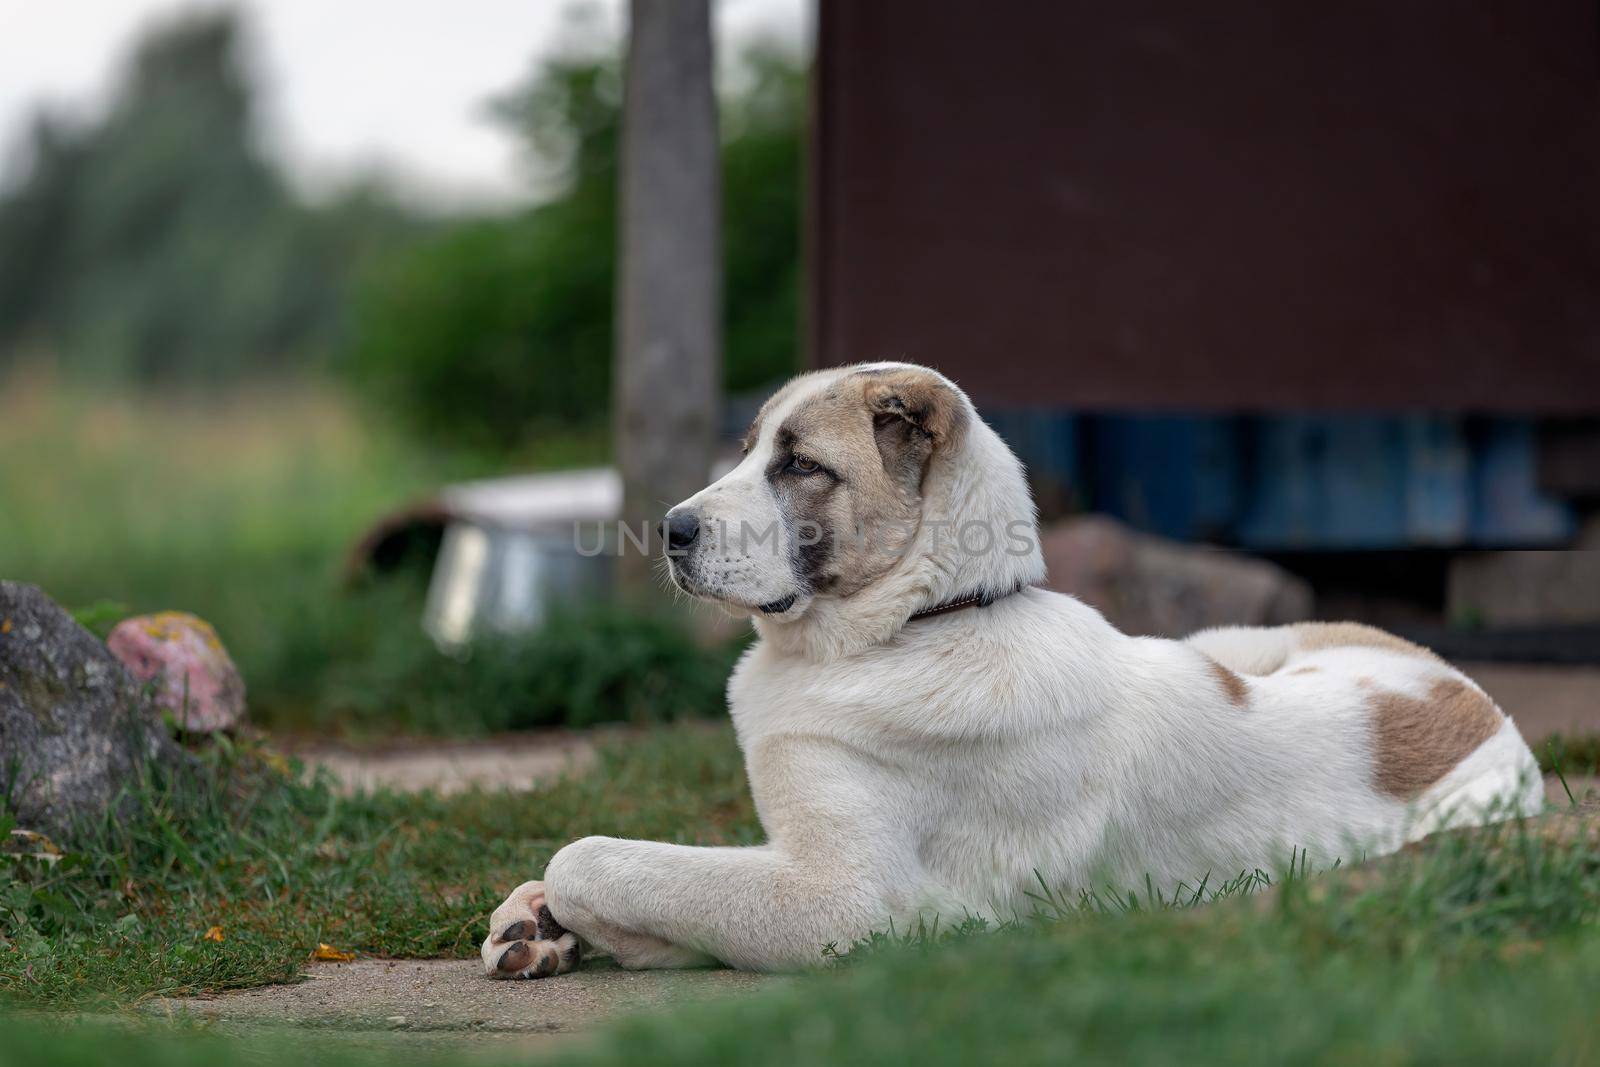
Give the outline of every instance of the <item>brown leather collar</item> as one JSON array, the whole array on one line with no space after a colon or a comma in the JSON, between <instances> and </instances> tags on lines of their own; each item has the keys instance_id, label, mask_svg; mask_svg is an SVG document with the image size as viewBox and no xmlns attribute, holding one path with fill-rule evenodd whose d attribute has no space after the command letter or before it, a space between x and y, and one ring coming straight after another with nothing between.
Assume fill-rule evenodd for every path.
<instances>
[{"instance_id":1,"label":"brown leather collar","mask_svg":"<svg viewBox=\"0 0 1600 1067\"><path fill-rule=\"evenodd\" d=\"M997 593L986 591L962 595L913 613L907 620L907 624L923 619L975 607L986 607L999 600L1021 591L1025 586L1019 585L1011 589Z\"/></svg>"}]
</instances>

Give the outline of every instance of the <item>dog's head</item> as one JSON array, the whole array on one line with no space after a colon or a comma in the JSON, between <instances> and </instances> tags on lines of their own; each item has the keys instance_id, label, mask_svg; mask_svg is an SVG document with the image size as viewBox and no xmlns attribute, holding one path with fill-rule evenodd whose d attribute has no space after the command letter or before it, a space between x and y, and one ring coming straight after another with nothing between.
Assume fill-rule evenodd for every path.
<instances>
[{"instance_id":1,"label":"dog's head","mask_svg":"<svg viewBox=\"0 0 1600 1067\"><path fill-rule=\"evenodd\" d=\"M744 459L731 473L669 511L664 526L671 577L683 591L738 611L783 621L800 618L818 598L848 598L880 579L910 552L924 520L924 489L935 461L960 451L976 419L968 399L943 376L925 368L902 364L870 364L808 374L792 381L765 404L746 434Z\"/></svg>"}]
</instances>

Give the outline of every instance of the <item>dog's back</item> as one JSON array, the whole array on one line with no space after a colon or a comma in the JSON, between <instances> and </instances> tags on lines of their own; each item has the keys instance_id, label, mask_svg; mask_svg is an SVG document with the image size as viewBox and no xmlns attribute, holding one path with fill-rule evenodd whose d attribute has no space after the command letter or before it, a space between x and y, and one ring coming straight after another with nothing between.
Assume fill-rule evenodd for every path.
<instances>
[{"instance_id":1,"label":"dog's back","mask_svg":"<svg viewBox=\"0 0 1600 1067\"><path fill-rule=\"evenodd\" d=\"M1411 805L1416 815L1405 835L1411 840L1447 826L1474 824L1498 817L1537 813L1544 800L1537 764L1511 719L1467 676L1425 648L1374 627L1351 623L1305 623L1267 628L1233 627L1200 631L1186 641L1228 669L1249 678L1266 693L1310 687L1354 686L1366 720L1372 761L1371 780L1380 792Z\"/></svg>"}]
</instances>

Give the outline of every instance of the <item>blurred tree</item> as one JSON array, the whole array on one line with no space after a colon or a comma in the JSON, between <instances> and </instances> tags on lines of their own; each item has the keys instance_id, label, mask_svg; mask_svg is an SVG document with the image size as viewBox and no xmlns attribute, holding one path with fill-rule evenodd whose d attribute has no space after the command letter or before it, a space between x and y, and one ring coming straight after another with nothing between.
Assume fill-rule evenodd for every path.
<instances>
[{"instance_id":1,"label":"blurred tree","mask_svg":"<svg viewBox=\"0 0 1600 1067\"><path fill-rule=\"evenodd\" d=\"M251 90L239 64L236 16L222 11L189 16L153 33L138 46L109 116L89 127L75 130L41 116L34 128L28 174L0 204L0 357L23 348L45 351L67 369L148 381L210 381L303 365L315 351L332 346L351 264L370 242L345 240L353 230L370 237L409 228L404 216L363 191L321 211L300 206L258 149Z\"/></svg>"},{"instance_id":2,"label":"blurred tree","mask_svg":"<svg viewBox=\"0 0 1600 1067\"><path fill-rule=\"evenodd\" d=\"M513 217L460 223L377 265L361 288L347 369L363 390L437 441L510 451L550 426L599 423L610 402L615 260L617 158L621 87L616 45L591 22L579 22L565 44L525 84L495 103L493 113L523 139L532 183L546 202ZM793 371L798 360L799 240L804 79L796 58L777 46L755 46L734 62L722 104L725 387L734 392L759 389Z\"/></svg>"},{"instance_id":3,"label":"blurred tree","mask_svg":"<svg viewBox=\"0 0 1600 1067\"><path fill-rule=\"evenodd\" d=\"M792 52L772 43L756 43L739 58L737 72L741 85L722 100L723 144L724 339L726 388L735 393L759 391L794 373L800 364L801 208L804 191L802 150L806 109L804 73Z\"/></svg>"},{"instance_id":4,"label":"blurred tree","mask_svg":"<svg viewBox=\"0 0 1600 1067\"><path fill-rule=\"evenodd\" d=\"M494 102L491 113L524 139L532 181L552 200L515 216L459 222L387 261L376 264L360 288L347 369L360 388L434 440L492 451L511 449L540 427L592 422L604 413L609 382L615 218L614 201L619 83L615 64L583 40L573 40L525 88Z\"/></svg>"},{"instance_id":5,"label":"blurred tree","mask_svg":"<svg viewBox=\"0 0 1600 1067\"><path fill-rule=\"evenodd\" d=\"M65 236L71 230L73 205L77 201L84 174L86 153L80 143L46 112L35 117L29 147L32 176L0 203L0 366L3 366L7 345L49 336L52 323L60 320L66 248Z\"/></svg>"},{"instance_id":6,"label":"blurred tree","mask_svg":"<svg viewBox=\"0 0 1600 1067\"><path fill-rule=\"evenodd\" d=\"M615 462L623 482L622 521L635 530L659 520L665 508L694 494L704 485L715 454L722 366L722 268L718 110L715 98L710 0L631 0L622 118L617 295L617 344L613 354L612 437ZM616 573L623 590L650 591L655 560L649 552L621 553Z\"/></svg>"}]
</instances>

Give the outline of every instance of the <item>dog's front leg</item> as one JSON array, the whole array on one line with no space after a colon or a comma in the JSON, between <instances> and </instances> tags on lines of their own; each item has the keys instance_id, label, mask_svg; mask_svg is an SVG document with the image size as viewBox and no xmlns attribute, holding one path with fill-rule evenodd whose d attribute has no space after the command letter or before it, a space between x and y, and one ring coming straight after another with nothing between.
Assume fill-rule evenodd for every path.
<instances>
[{"instance_id":1,"label":"dog's front leg","mask_svg":"<svg viewBox=\"0 0 1600 1067\"><path fill-rule=\"evenodd\" d=\"M545 882L536 880L520 884L490 916L490 934L479 949L488 975L495 978L538 978L561 974L574 969L585 955L610 954L632 968L672 968L702 966L716 962L705 955L650 936L596 920L588 928L593 936L580 940L578 933L563 926L555 919L548 905Z\"/></svg>"},{"instance_id":2,"label":"dog's front leg","mask_svg":"<svg viewBox=\"0 0 1600 1067\"><path fill-rule=\"evenodd\" d=\"M542 977L570 970L579 960L578 936L592 950L609 954L629 968L684 967L716 962L756 970L794 969L823 963L825 946L847 944L884 923L888 917L887 896L863 863L836 854L826 863L806 863L775 847L707 848L591 836L565 847L549 862L542 882L524 883L495 911L482 952L487 972L494 977Z\"/></svg>"},{"instance_id":3,"label":"dog's front leg","mask_svg":"<svg viewBox=\"0 0 1600 1067\"><path fill-rule=\"evenodd\" d=\"M699 847L602 837L586 837L560 850L548 864L543 881L524 884L495 913L482 955L491 975L536 977L569 969L579 942L565 955L558 939L572 934L630 967L685 966L712 960L747 969L776 970L820 964L830 943L842 947L884 926L902 905L917 899L925 881L910 829L899 822L893 784L882 765L856 759L836 744L813 738L752 745L749 767L773 843L756 847Z\"/></svg>"},{"instance_id":4,"label":"dog's front leg","mask_svg":"<svg viewBox=\"0 0 1600 1067\"><path fill-rule=\"evenodd\" d=\"M864 866L845 855L830 855L826 863L804 862L776 846L707 848L590 836L563 848L547 866L544 885L549 906L557 921L630 967L681 966L707 957L733 966L761 970L787 969L822 963L824 946L865 935L887 916L882 893L865 874Z\"/></svg>"}]
</instances>

